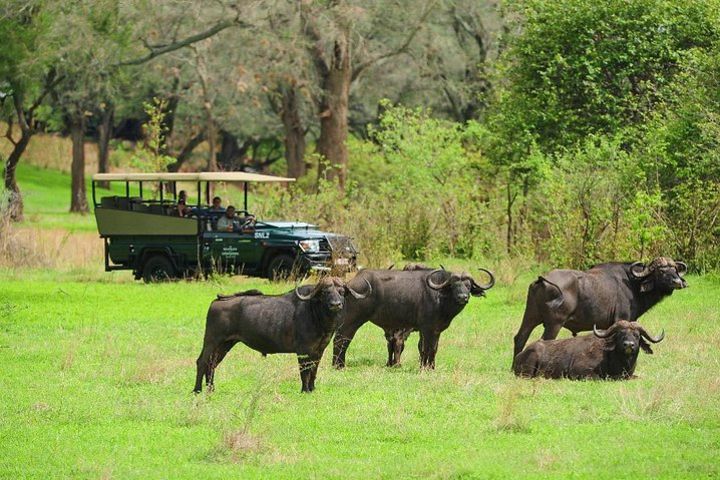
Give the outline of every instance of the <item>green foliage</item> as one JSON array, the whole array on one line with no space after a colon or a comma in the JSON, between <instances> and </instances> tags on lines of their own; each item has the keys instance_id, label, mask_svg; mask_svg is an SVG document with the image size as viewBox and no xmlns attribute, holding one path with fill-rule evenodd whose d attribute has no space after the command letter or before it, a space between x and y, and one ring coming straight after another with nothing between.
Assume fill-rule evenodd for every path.
<instances>
[{"instance_id":1,"label":"green foliage","mask_svg":"<svg viewBox=\"0 0 720 480\"><path fill-rule=\"evenodd\" d=\"M682 58L689 50L712 48L720 37L720 20L717 2L670 2L663 0L635 0L619 2L589 2L585 0L530 0L513 2L514 9L523 21L521 34L509 39L510 46L504 60L508 93L501 98L502 112L510 125L520 120L509 135L525 130L547 151L563 146L571 145L589 133L615 133L629 125L641 122L664 99L664 89L678 72Z\"/></svg>"},{"instance_id":2,"label":"green foliage","mask_svg":"<svg viewBox=\"0 0 720 480\"><path fill-rule=\"evenodd\" d=\"M136 148L130 162L133 167L146 172L161 172L167 170L168 165L175 163L176 159L163 153L165 149L164 143L166 126L164 121L167 108L167 100L155 97L152 102L144 102L144 108L148 118L147 122L144 125L144 143L138 148Z\"/></svg>"}]
</instances>

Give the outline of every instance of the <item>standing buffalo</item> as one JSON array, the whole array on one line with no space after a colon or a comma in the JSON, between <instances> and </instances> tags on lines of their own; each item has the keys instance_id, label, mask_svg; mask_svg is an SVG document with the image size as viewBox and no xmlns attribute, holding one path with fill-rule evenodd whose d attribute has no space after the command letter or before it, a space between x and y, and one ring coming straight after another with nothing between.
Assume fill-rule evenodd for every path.
<instances>
[{"instance_id":1,"label":"standing buffalo","mask_svg":"<svg viewBox=\"0 0 720 480\"><path fill-rule=\"evenodd\" d=\"M626 379L633 376L640 347L648 354L654 353L646 340L656 344L664 339L664 332L657 338L651 336L637 323L620 320L603 332L593 328L593 334L559 340L540 340L531 344L515 358L513 369L517 376L526 377L565 378L574 379Z\"/></svg>"},{"instance_id":2,"label":"standing buffalo","mask_svg":"<svg viewBox=\"0 0 720 480\"><path fill-rule=\"evenodd\" d=\"M467 273L456 274L440 269L432 270L421 265L414 265L401 271L391 270L362 270L349 284L358 285L365 282L372 286L373 297L348 301L334 341L334 366L344 368L346 351L356 332L363 324L370 321L384 330L388 348L388 366L399 364L405 341L412 331L420 331L419 349L421 368L434 368L440 334L449 326L453 318L462 311L471 296L481 296L494 285L494 277L490 271L483 269L490 277L488 285L480 285Z\"/></svg>"},{"instance_id":3,"label":"standing buffalo","mask_svg":"<svg viewBox=\"0 0 720 480\"><path fill-rule=\"evenodd\" d=\"M345 304L345 296L349 293L359 300L372 292L361 294L353 290L339 278L325 277L314 286L300 287L283 295L267 296L255 290L228 296L220 296L211 304L207 316L203 348L197 362L197 374L194 392L201 392L203 375L210 391L214 388L214 370L236 343L241 342L264 355L278 353L295 353L298 358L303 393L313 391L319 362L325 349L337 327L338 317Z\"/></svg>"},{"instance_id":4,"label":"standing buffalo","mask_svg":"<svg viewBox=\"0 0 720 480\"><path fill-rule=\"evenodd\" d=\"M555 339L563 326L575 335L580 331L592 330L594 324L606 329L620 319L634 321L675 290L687 287L687 283L682 277L687 270L686 264L664 257L658 257L648 265L639 262L631 263L608 263L598 265L585 272L573 270L554 270L532 283L529 287L523 321L514 339L514 358L521 352L534 328L540 324L544 325L543 340Z\"/></svg>"}]
</instances>

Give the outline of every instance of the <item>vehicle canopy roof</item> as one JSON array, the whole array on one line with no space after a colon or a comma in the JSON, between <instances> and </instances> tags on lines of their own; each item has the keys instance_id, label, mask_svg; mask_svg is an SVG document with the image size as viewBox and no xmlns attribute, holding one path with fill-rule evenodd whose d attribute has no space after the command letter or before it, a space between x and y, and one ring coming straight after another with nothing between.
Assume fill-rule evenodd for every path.
<instances>
[{"instance_id":1,"label":"vehicle canopy roof","mask_svg":"<svg viewBox=\"0 0 720 480\"><path fill-rule=\"evenodd\" d=\"M293 182L297 179L292 178L275 176L246 172L209 172L179 173L159 172L157 173L99 173L92 176L92 181L121 181L126 182L133 181L192 182Z\"/></svg>"}]
</instances>

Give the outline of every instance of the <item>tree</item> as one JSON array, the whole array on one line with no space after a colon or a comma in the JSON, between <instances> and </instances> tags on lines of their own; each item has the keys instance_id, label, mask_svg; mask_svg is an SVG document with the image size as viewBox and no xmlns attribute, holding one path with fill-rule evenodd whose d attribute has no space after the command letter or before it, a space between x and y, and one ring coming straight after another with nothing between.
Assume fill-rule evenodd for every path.
<instances>
[{"instance_id":1,"label":"tree","mask_svg":"<svg viewBox=\"0 0 720 480\"><path fill-rule=\"evenodd\" d=\"M516 110L522 123L517 125L508 122L508 138L513 138L525 130L545 153L573 145L589 134L613 134L629 126L643 123L655 108L663 102L663 91L678 71L679 62L685 53L694 48L709 48L716 42L718 29L715 2L690 2L682 4L660 0L632 0L620 2L592 2L585 0L522 0L511 3L513 17L519 19L518 35L510 37L508 48L503 56L501 72L504 78L500 108L513 115L509 110Z\"/></svg>"},{"instance_id":2,"label":"tree","mask_svg":"<svg viewBox=\"0 0 720 480\"><path fill-rule=\"evenodd\" d=\"M39 109L46 97L55 89L62 78L51 63L51 47L43 44L42 38L49 26L49 19L40 2L11 2L0 14L0 38L3 38L4 45L0 52L0 87L2 99L2 110L9 126L4 137L12 144L12 149L4 164L4 187L9 192L8 205L9 215L12 220L19 221L23 219L23 205L22 196L16 180L16 168L32 137L38 130L37 116ZM15 121L20 131L20 136L16 140L14 129ZM9 96L12 105L7 106L6 101Z\"/></svg>"}]
</instances>

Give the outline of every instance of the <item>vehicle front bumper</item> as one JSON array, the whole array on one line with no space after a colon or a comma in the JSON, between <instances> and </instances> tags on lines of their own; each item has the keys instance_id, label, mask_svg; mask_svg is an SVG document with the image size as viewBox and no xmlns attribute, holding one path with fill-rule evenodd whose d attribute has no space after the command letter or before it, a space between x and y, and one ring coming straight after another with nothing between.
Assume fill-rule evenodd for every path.
<instances>
[{"instance_id":1,"label":"vehicle front bumper","mask_svg":"<svg viewBox=\"0 0 720 480\"><path fill-rule=\"evenodd\" d=\"M330 271L349 272L357 269L356 255L348 256L339 256L333 257L330 252L320 252L318 253L304 253L300 256L303 263L303 267L309 270L322 271Z\"/></svg>"}]
</instances>

